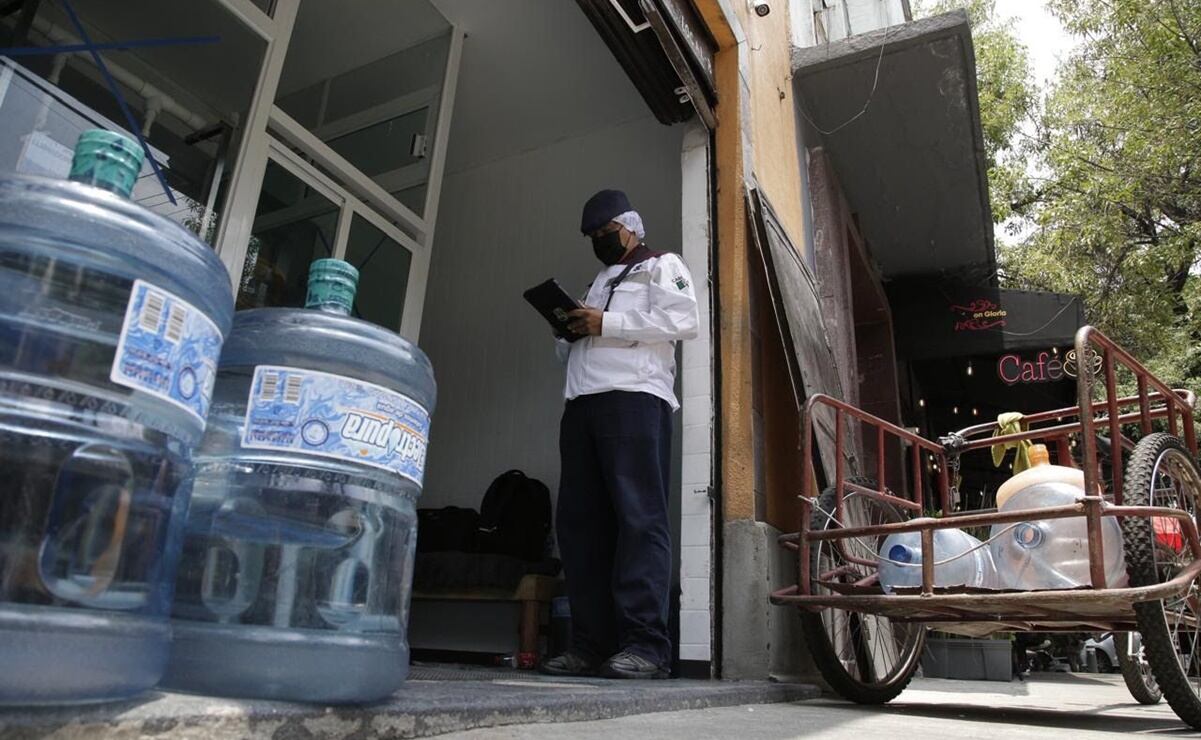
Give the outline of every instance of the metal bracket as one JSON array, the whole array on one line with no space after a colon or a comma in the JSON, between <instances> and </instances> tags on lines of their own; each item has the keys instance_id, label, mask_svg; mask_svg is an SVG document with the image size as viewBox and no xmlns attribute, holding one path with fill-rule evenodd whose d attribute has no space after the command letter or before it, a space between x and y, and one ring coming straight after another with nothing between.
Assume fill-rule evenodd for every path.
<instances>
[{"instance_id":1,"label":"metal bracket","mask_svg":"<svg viewBox=\"0 0 1201 740\"><path fill-rule=\"evenodd\" d=\"M632 33L636 34L651 28L651 24L645 20L642 24L635 24L618 0L609 0L611 5L624 21Z\"/></svg>"}]
</instances>

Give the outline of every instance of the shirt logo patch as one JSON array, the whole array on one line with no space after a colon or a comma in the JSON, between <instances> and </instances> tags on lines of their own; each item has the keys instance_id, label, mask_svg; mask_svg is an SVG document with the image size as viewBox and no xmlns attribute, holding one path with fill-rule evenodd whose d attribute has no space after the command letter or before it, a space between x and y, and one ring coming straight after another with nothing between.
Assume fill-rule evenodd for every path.
<instances>
[{"instance_id":1,"label":"shirt logo patch","mask_svg":"<svg viewBox=\"0 0 1201 740\"><path fill-rule=\"evenodd\" d=\"M686 289L689 285L689 282L681 275L676 275L674 278L674 283L677 288L682 291Z\"/></svg>"}]
</instances>

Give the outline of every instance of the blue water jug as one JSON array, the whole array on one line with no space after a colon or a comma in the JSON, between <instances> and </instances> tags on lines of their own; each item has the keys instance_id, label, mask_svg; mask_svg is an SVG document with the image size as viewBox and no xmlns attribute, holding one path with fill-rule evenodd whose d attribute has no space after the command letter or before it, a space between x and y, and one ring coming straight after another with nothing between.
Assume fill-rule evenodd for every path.
<instances>
[{"instance_id":1,"label":"blue water jug","mask_svg":"<svg viewBox=\"0 0 1201 740\"><path fill-rule=\"evenodd\" d=\"M107 131L89 131L80 136L69 182L17 176L0 177L0 704L26 705L126 698L155 685L164 670L169 642L168 612L187 494L191 452L202 436L223 337L228 334L234 305L230 279L218 257L184 228L126 200L141 165L142 150L132 141Z\"/></svg>"},{"instance_id":2,"label":"blue water jug","mask_svg":"<svg viewBox=\"0 0 1201 740\"><path fill-rule=\"evenodd\" d=\"M407 622L416 536L416 503L422 480L436 388L430 362L419 349L392 332L348 316L355 274L347 263L322 260L311 268L308 304L321 310L257 309L238 313L222 355L208 432L196 456L196 478L173 610L174 644L163 686L191 692L330 703L373 701L400 688L408 672Z\"/></svg>"}]
</instances>

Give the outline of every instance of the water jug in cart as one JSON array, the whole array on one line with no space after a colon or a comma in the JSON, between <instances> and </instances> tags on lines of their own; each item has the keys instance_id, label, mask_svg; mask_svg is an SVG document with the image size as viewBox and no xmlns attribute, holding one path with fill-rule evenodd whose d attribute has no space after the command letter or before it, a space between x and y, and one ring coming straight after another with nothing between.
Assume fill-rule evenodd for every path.
<instances>
[{"instance_id":1,"label":"water jug in cart","mask_svg":"<svg viewBox=\"0 0 1201 740\"><path fill-rule=\"evenodd\" d=\"M938 587L965 586L984 588L995 588L995 568L988 548L976 538L957 528L934 530L934 585ZM896 588L917 587L922 586L922 555L919 532L891 534L883 543L878 556L878 571L880 583L886 593L893 593Z\"/></svg>"},{"instance_id":2,"label":"water jug in cart","mask_svg":"<svg viewBox=\"0 0 1201 740\"><path fill-rule=\"evenodd\" d=\"M165 667L170 634L168 616L181 528L187 504L192 449L203 435L220 349L233 315L233 298L229 275L213 251L183 227L127 200L142 164L142 147L120 134L95 129L79 136L69 182L21 176L0 177L0 482L0 704L26 705L123 699L156 685Z\"/></svg>"},{"instance_id":3,"label":"water jug in cart","mask_svg":"<svg viewBox=\"0 0 1201 740\"><path fill-rule=\"evenodd\" d=\"M1012 524L997 524L992 527L990 546L1002 587L1020 590L1068 589L1090 585L1086 520L1082 516L1058 519L1034 520ZM1047 449L1041 445L1033 445L1029 452L1032 467L1008 480L997 492L998 510L1004 512L1072 505L1085 495L1083 471L1050 464ZM1107 587L1123 587L1127 583L1120 526L1114 517L1102 517L1101 526Z\"/></svg>"},{"instance_id":4,"label":"water jug in cart","mask_svg":"<svg viewBox=\"0 0 1201 740\"><path fill-rule=\"evenodd\" d=\"M175 636L164 686L192 692L327 703L366 702L386 697L401 686L408 673L407 625L416 536L416 503L421 487L436 387L430 362L419 349L391 331L350 317L357 271L340 260L319 260L310 268L308 309L265 308L239 312L221 357L209 429L197 453L193 502L188 516L173 613Z\"/></svg>"}]
</instances>

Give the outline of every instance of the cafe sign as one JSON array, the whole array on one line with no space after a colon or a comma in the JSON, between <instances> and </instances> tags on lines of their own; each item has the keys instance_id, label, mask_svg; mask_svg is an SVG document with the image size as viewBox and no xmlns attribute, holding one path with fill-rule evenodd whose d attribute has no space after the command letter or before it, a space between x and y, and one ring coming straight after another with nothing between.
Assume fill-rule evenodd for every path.
<instances>
[{"instance_id":1,"label":"cafe sign","mask_svg":"<svg viewBox=\"0 0 1201 740\"><path fill-rule=\"evenodd\" d=\"M1029 359L1017 354L1006 354L999 358L997 366L998 377L1009 386L1021 383L1044 383L1062 381L1066 376L1063 360L1053 353L1040 350L1034 358Z\"/></svg>"},{"instance_id":2,"label":"cafe sign","mask_svg":"<svg viewBox=\"0 0 1201 740\"><path fill-rule=\"evenodd\" d=\"M1061 358L1055 351L1041 351L1031 358L1024 357L1018 354L1007 354L1000 357L997 364L997 375L1006 385L1015 385L1021 383L1042 383L1057 382L1067 378L1077 378L1079 364L1076 351L1072 349ZM1087 362L1092 365L1093 373L1099 372L1103 361L1101 356L1090 349L1087 355Z\"/></svg>"}]
</instances>

